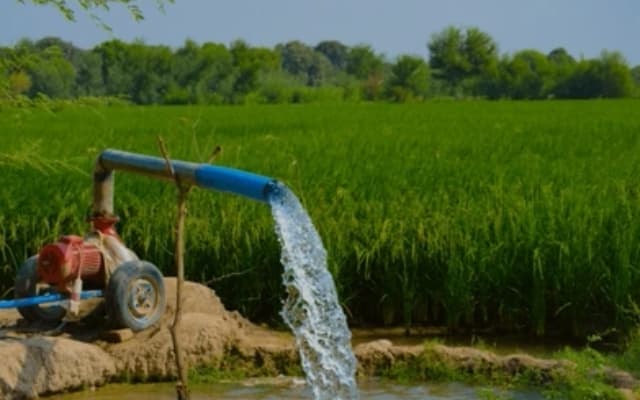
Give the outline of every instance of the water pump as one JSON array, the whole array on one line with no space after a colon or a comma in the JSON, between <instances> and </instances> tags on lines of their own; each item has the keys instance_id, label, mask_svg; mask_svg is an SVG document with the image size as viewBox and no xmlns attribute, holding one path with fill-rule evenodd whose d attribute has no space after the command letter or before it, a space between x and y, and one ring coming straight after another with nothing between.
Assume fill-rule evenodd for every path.
<instances>
[{"instance_id":1,"label":"water pump","mask_svg":"<svg viewBox=\"0 0 640 400\"><path fill-rule=\"evenodd\" d=\"M58 322L64 319L75 319L81 314L80 300L95 297L104 297L107 317L115 327L126 327L138 332L158 322L164 312L166 304L164 281L160 270L150 262L141 260L133 251L127 248L117 233L114 225L118 220L114 213L114 170L121 170L167 180L179 179L182 183L220 191L234 193L255 200L266 202L277 187L277 182L271 178L235 169L161 158L108 149L99 154L94 171L93 200L89 232L84 236L66 235L53 242L42 247L38 253L25 261L18 271L15 283L15 300L0 300L0 309L17 307L24 318L30 321Z\"/></svg>"},{"instance_id":2,"label":"water pump","mask_svg":"<svg viewBox=\"0 0 640 400\"><path fill-rule=\"evenodd\" d=\"M126 327L136 331L141 330L157 322L164 312L165 305L164 284L161 274L157 267L148 262L141 261L134 252L126 247L117 233L115 225L119 218L113 216L95 215L90 219L91 228L85 236L67 235L60 237L56 242L44 245L37 255L27 260L19 270L15 285L16 297L38 296L51 291L68 296L67 306L59 305L18 307L18 311L29 321L57 322L65 318L71 319L80 314L80 299L84 289L105 292L107 315L116 327Z\"/></svg>"}]
</instances>

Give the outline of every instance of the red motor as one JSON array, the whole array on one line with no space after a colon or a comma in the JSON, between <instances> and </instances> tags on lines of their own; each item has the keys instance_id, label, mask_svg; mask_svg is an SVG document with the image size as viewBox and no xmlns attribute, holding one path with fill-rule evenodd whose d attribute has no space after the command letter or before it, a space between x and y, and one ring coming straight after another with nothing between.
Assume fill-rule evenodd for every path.
<instances>
[{"instance_id":1,"label":"red motor","mask_svg":"<svg viewBox=\"0 0 640 400\"><path fill-rule=\"evenodd\" d=\"M61 237L58 242L44 246L39 253L38 260L38 275L41 280L51 285L57 286L58 290L65 292L70 292L73 282L78 276L79 272L83 281L94 282L100 284L104 284L104 262L99 248L94 244L89 242L85 242L83 238L78 236L71 235Z\"/></svg>"}]
</instances>

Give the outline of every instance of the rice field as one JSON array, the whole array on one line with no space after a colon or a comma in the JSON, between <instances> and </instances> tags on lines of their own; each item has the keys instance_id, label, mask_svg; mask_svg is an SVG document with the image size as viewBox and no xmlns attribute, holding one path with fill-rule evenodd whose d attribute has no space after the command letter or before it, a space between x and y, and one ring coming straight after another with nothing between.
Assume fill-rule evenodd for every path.
<instances>
[{"instance_id":1,"label":"rice field","mask_svg":"<svg viewBox=\"0 0 640 400\"><path fill-rule=\"evenodd\" d=\"M216 144L224 148L216 163L275 177L289 185L306 206L326 245L341 301L352 324L420 324L445 325L453 331L476 329L579 337L606 332L626 333L640 321L640 101L464 102L429 102L421 104L329 104L217 107L98 107L61 105L56 108L0 108L0 294L9 291L20 262L63 233L84 233L91 200L91 173L96 155L106 147L159 155L155 137L163 136L173 159L204 161ZM278 323L282 297L280 254L268 208L237 196L196 190L190 197L187 225L187 277L213 287L229 308L236 309L252 319ZM117 173L116 204L122 237L141 257L157 264L168 276L173 273L172 259L175 187L168 184L124 173Z\"/></svg>"}]
</instances>

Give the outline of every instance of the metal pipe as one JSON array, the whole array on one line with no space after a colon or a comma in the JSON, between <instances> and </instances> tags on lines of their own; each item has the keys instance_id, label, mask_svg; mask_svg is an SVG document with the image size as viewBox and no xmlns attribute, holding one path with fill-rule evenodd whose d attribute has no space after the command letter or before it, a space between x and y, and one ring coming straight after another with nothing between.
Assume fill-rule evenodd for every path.
<instances>
[{"instance_id":1,"label":"metal pipe","mask_svg":"<svg viewBox=\"0 0 640 400\"><path fill-rule=\"evenodd\" d=\"M173 170L182 182L214 190L233 193L259 201L268 202L269 194L277 187L277 181L271 178L235 169L204 164L200 164L176 160L170 160ZM114 175L114 170L122 170L144 175L155 178L167 180L173 179L167 167L166 161L162 158L108 149L99 154L94 172L94 199L92 211L94 215L113 215Z\"/></svg>"},{"instance_id":2,"label":"metal pipe","mask_svg":"<svg viewBox=\"0 0 640 400\"><path fill-rule=\"evenodd\" d=\"M69 296L58 293L49 293L38 296L21 298L10 300L0 300L0 309L18 308L34 306L41 304L69 300ZM83 300L92 298L103 297L103 290L90 290L81 292L80 297Z\"/></svg>"}]
</instances>

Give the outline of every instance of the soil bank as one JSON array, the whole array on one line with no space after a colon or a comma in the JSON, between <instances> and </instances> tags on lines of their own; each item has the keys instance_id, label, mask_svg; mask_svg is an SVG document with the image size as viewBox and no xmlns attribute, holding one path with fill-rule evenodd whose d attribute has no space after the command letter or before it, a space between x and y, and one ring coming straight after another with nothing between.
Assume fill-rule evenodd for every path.
<instances>
[{"instance_id":1,"label":"soil bank","mask_svg":"<svg viewBox=\"0 0 640 400\"><path fill-rule=\"evenodd\" d=\"M26 326L16 311L0 311L0 400L29 399L48 394L77 390L112 382L136 380L170 380L175 377L174 358L169 329L174 314L175 294L175 278L166 278L167 310L159 325L138 333L120 335L121 342L113 343L108 341L103 328L76 323L59 336L48 336L33 327ZM192 367L224 368L231 365L235 368L240 366L264 376L287 374L299 367L299 359L291 334L271 330L255 325L237 313L226 310L212 289L189 281L185 286L184 311L179 339L188 365ZM539 377L542 383L571 372L575 367L571 362L541 359L522 354L502 356L473 348L436 345L426 347L422 345L410 346L394 345L390 340L375 340L358 344L354 349L359 362L358 373L363 376L377 375L400 363L410 363L424 358L427 351L429 359L449 364L465 373L514 375L526 372ZM629 398L634 398L631 391L638 385L633 377L621 371L605 371L611 384L619 389Z\"/></svg>"}]
</instances>

